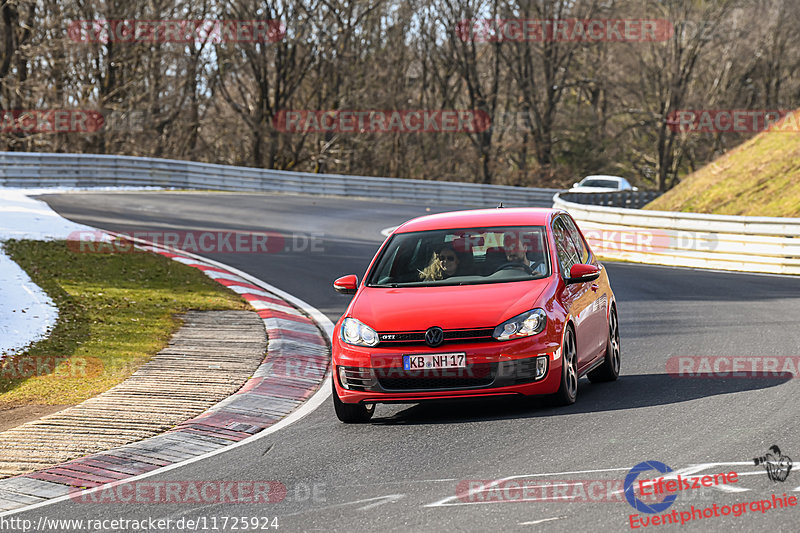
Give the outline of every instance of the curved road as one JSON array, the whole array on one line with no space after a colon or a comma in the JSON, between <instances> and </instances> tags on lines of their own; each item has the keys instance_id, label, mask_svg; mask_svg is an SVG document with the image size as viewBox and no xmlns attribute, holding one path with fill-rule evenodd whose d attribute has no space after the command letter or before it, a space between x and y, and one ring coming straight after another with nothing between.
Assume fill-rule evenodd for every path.
<instances>
[{"instance_id":1,"label":"curved road","mask_svg":"<svg viewBox=\"0 0 800 533\"><path fill-rule=\"evenodd\" d=\"M299 422L253 443L148 480L277 480L288 486L287 500L273 505L140 505L60 503L15 515L22 518L128 519L243 516L279 516L280 531L349 531L630 530L629 517L635 510L617 492L629 468L645 460L661 461L676 470L703 463L733 463L729 465L698 467L701 473L737 471L741 477L727 490L708 488L683 492L669 512L771 498L773 493L800 496L800 475L793 472L784 483L773 482L751 461L776 443L787 455L800 457L800 417L797 412L798 380L785 378L677 379L666 374L666 360L675 356L797 356L800 343L800 279L609 263L609 275L618 298L623 349L622 377L616 383L597 385L581 380L578 403L568 408L551 408L538 401L505 401L379 406L372 424L357 426L338 423L329 401ZM62 215L77 222L116 231L171 230L271 230L298 235L287 251L270 254L208 254L214 259L246 271L313 304L335 322L349 300L331 290L331 281L341 274L362 273L382 240L380 230L419 215L446 209L398 203L293 195L155 192L48 195L45 200ZM800 531L800 515L794 507L698 520L683 527L716 531ZM493 489L487 480L514 478ZM471 496L456 497L470 487L476 490Z\"/></svg>"}]
</instances>

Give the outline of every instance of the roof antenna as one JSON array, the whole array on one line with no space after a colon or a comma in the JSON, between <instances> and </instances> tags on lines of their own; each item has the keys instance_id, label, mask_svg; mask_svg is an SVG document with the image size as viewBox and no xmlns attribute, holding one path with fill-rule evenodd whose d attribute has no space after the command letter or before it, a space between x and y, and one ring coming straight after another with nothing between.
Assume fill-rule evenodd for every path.
<instances>
[{"instance_id":1,"label":"roof antenna","mask_svg":"<svg viewBox=\"0 0 800 533\"><path fill-rule=\"evenodd\" d=\"M497 207L497 209L504 208L505 206L504 207L502 200Z\"/></svg>"}]
</instances>

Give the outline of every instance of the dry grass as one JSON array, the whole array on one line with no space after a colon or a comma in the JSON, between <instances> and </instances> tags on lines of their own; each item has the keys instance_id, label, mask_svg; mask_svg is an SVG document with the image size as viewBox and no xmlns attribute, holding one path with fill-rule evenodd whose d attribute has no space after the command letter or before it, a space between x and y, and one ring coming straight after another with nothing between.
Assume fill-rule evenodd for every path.
<instances>
[{"instance_id":1,"label":"dry grass","mask_svg":"<svg viewBox=\"0 0 800 533\"><path fill-rule=\"evenodd\" d=\"M210 279L196 269L152 253L77 253L68 249L65 242L9 241L4 246L6 251L54 301L59 309L59 317L55 328L49 337L35 344L24 353L4 359L0 364L0 407L14 407L28 405L65 405L77 403L105 391L129 377L137 368L164 347L171 336L181 325L174 315L189 310L249 309L238 295Z\"/></svg>"},{"instance_id":2,"label":"dry grass","mask_svg":"<svg viewBox=\"0 0 800 533\"><path fill-rule=\"evenodd\" d=\"M800 133L765 131L685 178L679 185L646 206L644 209L736 215L784 217L800 217ZM800 110L795 113L800 121Z\"/></svg>"}]
</instances>

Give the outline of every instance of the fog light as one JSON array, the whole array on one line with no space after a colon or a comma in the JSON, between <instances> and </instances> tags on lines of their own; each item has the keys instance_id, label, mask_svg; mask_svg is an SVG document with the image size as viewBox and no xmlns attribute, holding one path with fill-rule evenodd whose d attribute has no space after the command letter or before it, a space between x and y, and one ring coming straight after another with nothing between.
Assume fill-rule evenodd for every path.
<instances>
[{"instance_id":1,"label":"fog light","mask_svg":"<svg viewBox=\"0 0 800 533\"><path fill-rule=\"evenodd\" d=\"M341 385L344 389L352 391L361 391L372 390L377 385L377 381L370 368L343 366L338 366L337 374Z\"/></svg>"},{"instance_id":2,"label":"fog light","mask_svg":"<svg viewBox=\"0 0 800 533\"><path fill-rule=\"evenodd\" d=\"M547 371L548 361L547 357L538 357L536 363L536 380L542 379L545 375Z\"/></svg>"}]
</instances>

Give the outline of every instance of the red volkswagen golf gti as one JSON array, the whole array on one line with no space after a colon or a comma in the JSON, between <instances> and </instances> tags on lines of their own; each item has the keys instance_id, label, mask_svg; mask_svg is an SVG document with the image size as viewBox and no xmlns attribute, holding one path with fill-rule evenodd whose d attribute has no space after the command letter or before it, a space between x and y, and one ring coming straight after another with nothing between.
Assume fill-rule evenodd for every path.
<instances>
[{"instance_id":1,"label":"red volkswagen golf gti","mask_svg":"<svg viewBox=\"0 0 800 533\"><path fill-rule=\"evenodd\" d=\"M568 212L553 209L509 208L453 212L416 218L398 227L381 246L360 285L354 274L334 281L336 291L355 295L333 332L333 401L338 418L345 422L368 422L377 403L411 403L434 399L469 398L508 395L551 395L558 404L567 405L576 402L579 378L586 374L592 382L616 380L620 370L620 346L615 298L606 273Z\"/></svg>"}]
</instances>

